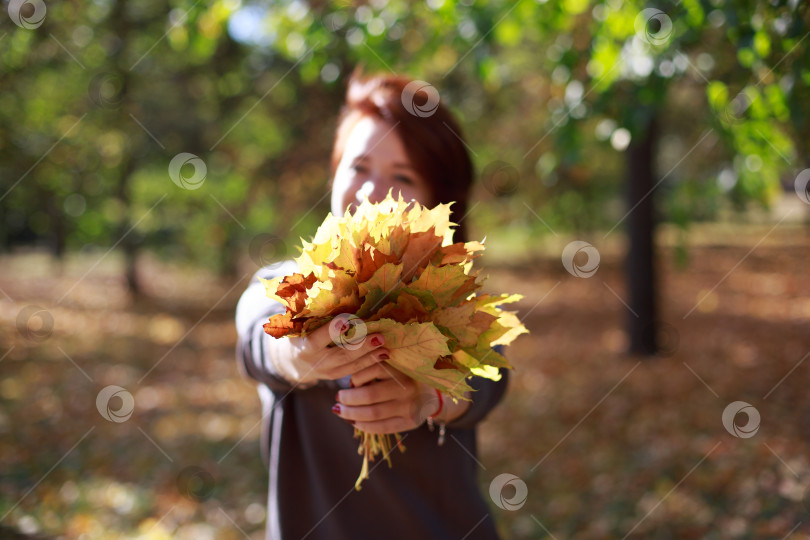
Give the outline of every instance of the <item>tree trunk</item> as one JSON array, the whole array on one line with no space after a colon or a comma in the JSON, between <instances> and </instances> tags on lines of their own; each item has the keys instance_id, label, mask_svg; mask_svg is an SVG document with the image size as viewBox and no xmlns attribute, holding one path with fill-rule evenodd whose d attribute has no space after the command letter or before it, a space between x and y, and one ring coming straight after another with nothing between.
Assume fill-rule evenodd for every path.
<instances>
[{"instance_id":1,"label":"tree trunk","mask_svg":"<svg viewBox=\"0 0 810 540\"><path fill-rule=\"evenodd\" d=\"M653 188L655 184L654 163L655 150L658 136L657 118L654 113L644 129L631 143L626 152L628 180L628 207L630 211L627 222L629 245L626 263L628 302L632 312L628 312L627 319L629 339L629 353L639 355L654 355L657 351L657 323L656 280L654 258L654 234L655 224Z\"/></svg>"},{"instance_id":2,"label":"tree trunk","mask_svg":"<svg viewBox=\"0 0 810 540\"><path fill-rule=\"evenodd\" d=\"M125 208L124 215L118 225L116 232L116 237L121 239L120 248L124 254L125 276L128 290L132 297L138 297L142 291L138 280L136 263L139 249L138 241L133 237L136 231L131 231L132 217L130 185L131 176L137 168L135 155L138 150L131 148L126 154L118 168L118 175L115 193ZM129 108L129 95L131 80L131 71L123 67L126 61L125 46L121 46L111 58L112 69L121 80L121 88L119 97L120 103L116 111L118 115L116 125L124 125L129 119L126 114ZM110 18L117 33L124 44L128 44L131 26L126 10L126 1L119 0L114 3Z\"/></svg>"}]
</instances>

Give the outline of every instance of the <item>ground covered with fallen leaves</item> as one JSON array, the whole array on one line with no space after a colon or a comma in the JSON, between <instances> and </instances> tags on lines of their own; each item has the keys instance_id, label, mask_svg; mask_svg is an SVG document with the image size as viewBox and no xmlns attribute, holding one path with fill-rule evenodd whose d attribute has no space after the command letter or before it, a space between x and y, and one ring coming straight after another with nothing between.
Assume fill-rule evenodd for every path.
<instances>
[{"instance_id":1,"label":"ground covered with fallen leaves","mask_svg":"<svg viewBox=\"0 0 810 540\"><path fill-rule=\"evenodd\" d=\"M494 237L480 262L490 276L484 291L519 293L526 297L514 306L530 331L506 350L515 368L506 399L479 428L479 480L487 501L491 480L503 473L513 474L529 488L524 506L512 511L490 504L504 539L705 538L810 538L810 234L807 227L725 225L692 232L689 265L681 269L665 234L659 256L663 353L652 359L626 355L624 291L621 243L584 238L600 249L601 264L592 278L575 278L564 269L558 255L568 240L550 238L517 255L499 251ZM115 254L73 255L61 264L38 252L0 258L0 538L162 539L263 538L267 480L259 452L259 401L253 385L239 375L234 358L233 309L252 269L231 281L217 279L198 270L165 265L145 256L139 269L147 294L134 300L126 292ZM746 402L760 414L760 424L751 437L736 437L722 424L723 411L734 401ZM135 407L128 419L114 417L126 404L123 394L111 398L105 419L96 404L98 393L111 384L131 392ZM507 485L499 494L508 502L515 490Z\"/></svg>"}]
</instances>

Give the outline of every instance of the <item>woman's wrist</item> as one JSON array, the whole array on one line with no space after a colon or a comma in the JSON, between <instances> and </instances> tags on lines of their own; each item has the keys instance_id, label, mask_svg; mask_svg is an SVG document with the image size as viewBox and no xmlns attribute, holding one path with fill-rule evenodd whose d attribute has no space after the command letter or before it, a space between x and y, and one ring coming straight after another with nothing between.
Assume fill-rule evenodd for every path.
<instances>
[{"instance_id":1,"label":"woman's wrist","mask_svg":"<svg viewBox=\"0 0 810 540\"><path fill-rule=\"evenodd\" d=\"M438 413L433 419L434 422L447 424L462 416L471 407L471 401L460 399L456 402L447 395L442 393L442 399L443 404L440 409L436 409ZM471 398L471 392L465 392L465 398Z\"/></svg>"},{"instance_id":2,"label":"woman's wrist","mask_svg":"<svg viewBox=\"0 0 810 540\"><path fill-rule=\"evenodd\" d=\"M289 381L294 384L305 386L318 381L318 375L311 364L299 360L298 356L298 352L294 347L289 337L284 337L276 339L269 339L268 353L271 364L278 374Z\"/></svg>"}]
</instances>

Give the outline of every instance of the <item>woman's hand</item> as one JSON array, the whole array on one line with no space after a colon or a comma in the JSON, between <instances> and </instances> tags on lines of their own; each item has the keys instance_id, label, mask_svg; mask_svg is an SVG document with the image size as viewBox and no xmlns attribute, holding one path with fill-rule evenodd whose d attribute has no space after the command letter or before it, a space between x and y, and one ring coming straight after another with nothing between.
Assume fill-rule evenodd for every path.
<instances>
[{"instance_id":1,"label":"woman's hand","mask_svg":"<svg viewBox=\"0 0 810 540\"><path fill-rule=\"evenodd\" d=\"M289 337L271 341L275 347L271 355L279 370L293 380L300 382L310 382L318 379L335 380L361 371L388 359L388 350L384 348L384 337L380 334L371 334L355 344L340 338L350 325L344 322L342 328L330 324L324 325L305 337ZM336 340L341 342L331 347Z\"/></svg>"},{"instance_id":2,"label":"woman's hand","mask_svg":"<svg viewBox=\"0 0 810 540\"><path fill-rule=\"evenodd\" d=\"M336 397L338 402L333 408L333 412L359 429L369 433L388 434L412 430L422 425L428 417L439 411L439 399L435 389L411 378L382 361L352 375L351 381L354 388L340 390ZM442 413L435 421L448 422L460 416L469 406L469 402L460 400L457 404L445 396Z\"/></svg>"}]
</instances>

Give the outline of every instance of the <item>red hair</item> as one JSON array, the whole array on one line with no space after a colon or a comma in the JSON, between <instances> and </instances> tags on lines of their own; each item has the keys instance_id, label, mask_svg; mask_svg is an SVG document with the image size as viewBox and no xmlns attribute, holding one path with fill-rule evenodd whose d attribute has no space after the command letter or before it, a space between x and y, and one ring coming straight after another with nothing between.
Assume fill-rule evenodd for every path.
<instances>
[{"instance_id":1,"label":"red hair","mask_svg":"<svg viewBox=\"0 0 810 540\"><path fill-rule=\"evenodd\" d=\"M344 150L349 134L360 119L366 116L377 118L391 125L399 137L414 168L425 179L433 198L433 205L455 201L451 208L451 220L458 224L454 236L454 241L467 241L466 229L462 220L466 215L469 195L473 180L473 165L464 143L461 129L450 112L438 99L438 95L432 86L425 86L405 77L390 75L364 76L356 69L349 79L345 102L339 118L331 159L331 171L333 180ZM435 102L436 107L428 109Z\"/></svg>"}]
</instances>

